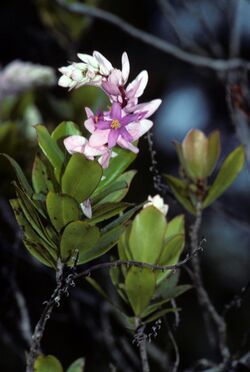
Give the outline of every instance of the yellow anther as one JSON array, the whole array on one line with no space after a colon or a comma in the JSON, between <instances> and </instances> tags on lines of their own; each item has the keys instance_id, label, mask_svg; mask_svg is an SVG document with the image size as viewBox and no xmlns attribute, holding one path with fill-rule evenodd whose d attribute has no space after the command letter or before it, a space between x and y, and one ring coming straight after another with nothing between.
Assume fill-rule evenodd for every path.
<instances>
[{"instance_id":1,"label":"yellow anther","mask_svg":"<svg viewBox=\"0 0 250 372\"><path fill-rule=\"evenodd\" d=\"M117 129L121 127L119 120L115 119L117 120L113 120L111 124L111 128L113 129Z\"/></svg>"}]
</instances>

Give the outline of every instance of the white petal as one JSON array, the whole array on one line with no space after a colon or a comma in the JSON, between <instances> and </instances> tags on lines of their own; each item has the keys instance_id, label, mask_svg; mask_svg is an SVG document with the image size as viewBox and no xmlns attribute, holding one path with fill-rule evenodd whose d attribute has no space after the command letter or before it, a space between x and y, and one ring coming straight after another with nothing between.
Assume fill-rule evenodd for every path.
<instances>
[{"instance_id":1,"label":"white petal","mask_svg":"<svg viewBox=\"0 0 250 372\"><path fill-rule=\"evenodd\" d=\"M103 145L107 143L108 141L108 137L110 130L108 129L104 130L95 130L92 134L89 139L89 144L94 147L98 147Z\"/></svg>"},{"instance_id":2,"label":"white petal","mask_svg":"<svg viewBox=\"0 0 250 372\"><path fill-rule=\"evenodd\" d=\"M92 209L90 199L86 199L83 203L80 204L80 206L82 210L82 211L85 215L88 218L92 218Z\"/></svg>"},{"instance_id":3,"label":"white petal","mask_svg":"<svg viewBox=\"0 0 250 372\"><path fill-rule=\"evenodd\" d=\"M143 93L146 86L148 82L148 74L146 70L143 70L143 71L139 73L137 77L130 83L126 89L127 92L131 91L137 84L138 83L139 83L138 88L137 87L135 94L134 93L133 97L140 97Z\"/></svg>"},{"instance_id":4,"label":"white petal","mask_svg":"<svg viewBox=\"0 0 250 372\"><path fill-rule=\"evenodd\" d=\"M135 153L138 153L139 151L139 149L131 143L120 136L119 137L117 141L117 144L121 147L129 150Z\"/></svg>"},{"instance_id":5,"label":"white petal","mask_svg":"<svg viewBox=\"0 0 250 372\"><path fill-rule=\"evenodd\" d=\"M96 59L92 56L87 54L83 54L79 53L78 55L77 53L78 58L80 59L87 64L95 68L96 69L98 69L99 65Z\"/></svg>"},{"instance_id":6,"label":"white petal","mask_svg":"<svg viewBox=\"0 0 250 372\"><path fill-rule=\"evenodd\" d=\"M130 70L130 65L127 53L125 51L122 55L122 73L123 83L125 84L127 81L129 76Z\"/></svg>"},{"instance_id":7,"label":"white petal","mask_svg":"<svg viewBox=\"0 0 250 372\"><path fill-rule=\"evenodd\" d=\"M148 132L151 127L153 126L153 122L147 119L143 119L138 122L134 122L127 125L126 128L129 133L133 138L133 140L136 140L142 136L147 132Z\"/></svg>"},{"instance_id":8,"label":"white petal","mask_svg":"<svg viewBox=\"0 0 250 372\"><path fill-rule=\"evenodd\" d=\"M161 99L156 99L149 102L143 103L133 106L130 107L126 110L129 112L138 113L142 112L146 112L144 118L148 118L149 117L157 110L160 105L162 101Z\"/></svg>"},{"instance_id":9,"label":"white petal","mask_svg":"<svg viewBox=\"0 0 250 372\"><path fill-rule=\"evenodd\" d=\"M101 73L105 74L109 74L113 68L112 64L99 52L98 51L94 51L93 54L97 61L100 65Z\"/></svg>"},{"instance_id":10,"label":"white petal","mask_svg":"<svg viewBox=\"0 0 250 372\"><path fill-rule=\"evenodd\" d=\"M58 82L58 85L65 88L71 87L72 81L72 79L64 75L62 76L61 76Z\"/></svg>"},{"instance_id":11,"label":"white petal","mask_svg":"<svg viewBox=\"0 0 250 372\"><path fill-rule=\"evenodd\" d=\"M78 152L83 153L83 149L87 142L87 140L85 137L76 135L72 135L74 136L70 136L64 139L64 145L69 153L72 154L76 152Z\"/></svg>"}]
</instances>

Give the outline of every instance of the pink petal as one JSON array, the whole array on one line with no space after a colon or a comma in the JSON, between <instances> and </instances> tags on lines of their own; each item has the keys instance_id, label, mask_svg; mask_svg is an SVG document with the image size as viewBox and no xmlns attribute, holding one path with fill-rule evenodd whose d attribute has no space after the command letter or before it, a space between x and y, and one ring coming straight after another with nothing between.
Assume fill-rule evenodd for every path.
<instances>
[{"instance_id":1,"label":"pink petal","mask_svg":"<svg viewBox=\"0 0 250 372\"><path fill-rule=\"evenodd\" d=\"M139 151L140 150L131 143L127 141L123 138L120 135L117 141L117 144L121 147L129 150L135 153L138 153Z\"/></svg>"},{"instance_id":2,"label":"pink petal","mask_svg":"<svg viewBox=\"0 0 250 372\"><path fill-rule=\"evenodd\" d=\"M121 135L125 140L130 142L133 141L133 138L126 129L125 127L121 128L120 129L120 133Z\"/></svg>"},{"instance_id":3,"label":"pink petal","mask_svg":"<svg viewBox=\"0 0 250 372\"><path fill-rule=\"evenodd\" d=\"M108 142L108 138L110 130L109 129L105 130L100 130L96 129L92 134L89 139L89 145L94 147L98 147L103 145L107 143Z\"/></svg>"},{"instance_id":4,"label":"pink petal","mask_svg":"<svg viewBox=\"0 0 250 372\"><path fill-rule=\"evenodd\" d=\"M133 106L129 107L128 110L130 112L138 113L145 112L147 113L142 117L146 118L150 117L158 108L160 105L162 101L161 99L156 99L149 102L143 103Z\"/></svg>"},{"instance_id":5,"label":"pink petal","mask_svg":"<svg viewBox=\"0 0 250 372\"><path fill-rule=\"evenodd\" d=\"M120 120L121 116L121 107L119 103L116 102L112 104L111 113L111 115L112 119L116 119Z\"/></svg>"},{"instance_id":6,"label":"pink petal","mask_svg":"<svg viewBox=\"0 0 250 372\"><path fill-rule=\"evenodd\" d=\"M106 167L107 169L109 165L109 162L112 152L110 151L106 151L105 154L104 154L100 157L98 161L102 166L105 170Z\"/></svg>"},{"instance_id":7,"label":"pink petal","mask_svg":"<svg viewBox=\"0 0 250 372\"><path fill-rule=\"evenodd\" d=\"M140 97L143 93L146 86L148 82L148 74L146 70L143 70L143 71L139 73L137 77L129 84L126 90L129 94L130 89L134 91L135 86L136 87L135 91L133 94L134 97ZM138 83L139 81L139 85Z\"/></svg>"},{"instance_id":8,"label":"pink petal","mask_svg":"<svg viewBox=\"0 0 250 372\"><path fill-rule=\"evenodd\" d=\"M133 141L137 140L139 138L145 134L153 125L153 122L147 119L143 119L139 121L141 122L136 122L128 124L126 127L126 128L129 133L133 138Z\"/></svg>"},{"instance_id":9,"label":"pink petal","mask_svg":"<svg viewBox=\"0 0 250 372\"><path fill-rule=\"evenodd\" d=\"M93 118L90 118L86 120L85 119L84 124L85 128L91 133L93 133L94 132L96 128L95 129L95 124Z\"/></svg>"},{"instance_id":10,"label":"pink petal","mask_svg":"<svg viewBox=\"0 0 250 372\"><path fill-rule=\"evenodd\" d=\"M122 75L123 83L124 85L127 81L129 76L130 70L130 65L127 53L125 51L122 55Z\"/></svg>"},{"instance_id":11,"label":"pink petal","mask_svg":"<svg viewBox=\"0 0 250 372\"><path fill-rule=\"evenodd\" d=\"M103 155L107 150L107 148L103 146L97 147L93 147L88 144L87 144L84 149L84 155L87 157L91 157Z\"/></svg>"},{"instance_id":12,"label":"pink petal","mask_svg":"<svg viewBox=\"0 0 250 372\"><path fill-rule=\"evenodd\" d=\"M85 137L76 135L72 135L74 136L70 136L64 139L64 145L69 153L72 154L76 152L84 153L83 152L84 148L85 144L86 146L87 140Z\"/></svg>"},{"instance_id":13,"label":"pink petal","mask_svg":"<svg viewBox=\"0 0 250 372\"><path fill-rule=\"evenodd\" d=\"M82 210L82 211L87 218L91 218L92 216L92 209L90 199L86 199L83 203L80 204L80 206Z\"/></svg>"},{"instance_id":14,"label":"pink petal","mask_svg":"<svg viewBox=\"0 0 250 372\"><path fill-rule=\"evenodd\" d=\"M92 110L88 107L85 107L85 111L87 116L87 118L89 118L93 116L94 116L94 114Z\"/></svg>"},{"instance_id":15,"label":"pink petal","mask_svg":"<svg viewBox=\"0 0 250 372\"><path fill-rule=\"evenodd\" d=\"M115 146L117 142L117 140L119 136L119 131L117 130L110 130L110 132L108 138L108 147L111 148Z\"/></svg>"},{"instance_id":16,"label":"pink petal","mask_svg":"<svg viewBox=\"0 0 250 372\"><path fill-rule=\"evenodd\" d=\"M102 87L106 93L108 93L110 95L119 95L120 93L119 89L115 84L114 86L111 82L107 81L103 81L102 83Z\"/></svg>"}]
</instances>

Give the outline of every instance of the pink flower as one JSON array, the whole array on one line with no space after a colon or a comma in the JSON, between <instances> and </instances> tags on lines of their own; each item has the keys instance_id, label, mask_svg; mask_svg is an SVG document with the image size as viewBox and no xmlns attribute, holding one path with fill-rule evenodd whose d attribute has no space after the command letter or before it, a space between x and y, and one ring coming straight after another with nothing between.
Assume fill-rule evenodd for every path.
<instances>
[{"instance_id":1,"label":"pink flower","mask_svg":"<svg viewBox=\"0 0 250 372\"><path fill-rule=\"evenodd\" d=\"M109 166L109 162L110 158L112 155L112 151L105 146L97 146L95 147L90 145L88 140L85 137L77 135L67 137L64 141L64 144L68 152L71 154L78 152L84 155L89 159L93 161L95 157L98 157L98 162L103 166L101 167L106 168Z\"/></svg>"},{"instance_id":2,"label":"pink flower","mask_svg":"<svg viewBox=\"0 0 250 372\"><path fill-rule=\"evenodd\" d=\"M119 103L116 102L112 104L111 111L101 119L95 123L92 114L85 122L85 126L92 134L89 139L89 145L95 147L102 146L107 144L110 149L117 144L122 147L137 153L140 150L131 143L139 138L151 128L153 124L151 120L143 119L147 113L139 110L139 108L137 113L132 114L128 114L123 111Z\"/></svg>"}]
</instances>

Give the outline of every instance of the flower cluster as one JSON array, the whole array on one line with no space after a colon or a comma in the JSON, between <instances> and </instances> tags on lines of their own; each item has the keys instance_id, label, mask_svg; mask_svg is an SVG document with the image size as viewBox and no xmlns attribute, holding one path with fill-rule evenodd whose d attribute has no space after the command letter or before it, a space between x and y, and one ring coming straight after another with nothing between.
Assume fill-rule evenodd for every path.
<instances>
[{"instance_id":1,"label":"flower cluster","mask_svg":"<svg viewBox=\"0 0 250 372\"><path fill-rule=\"evenodd\" d=\"M99 158L98 160L104 169L108 167L110 157L115 155L112 149L117 145L136 153L140 150L133 143L148 131L152 127L153 123L149 118L157 109L161 103L161 99L157 99L144 103L138 103L138 99L143 93L148 81L148 75L147 71L142 71L132 82L127 85L130 69L130 65L127 53L124 52L121 60L122 64L121 69L114 68L110 62L100 53L96 51L91 55L83 54L77 54L81 62L58 69L62 74L59 80L59 85L71 89L80 87L84 85L91 85L99 87L107 94L112 105L108 111L93 113L88 107L86 109L87 118L84 123L85 128L90 132L90 137L88 140L84 137L80 136L71 136L65 139L64 144L69 153L80 152L90 159Z\"/></svg>"}]
</instances>

